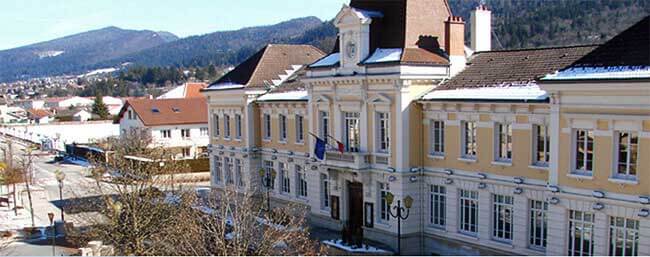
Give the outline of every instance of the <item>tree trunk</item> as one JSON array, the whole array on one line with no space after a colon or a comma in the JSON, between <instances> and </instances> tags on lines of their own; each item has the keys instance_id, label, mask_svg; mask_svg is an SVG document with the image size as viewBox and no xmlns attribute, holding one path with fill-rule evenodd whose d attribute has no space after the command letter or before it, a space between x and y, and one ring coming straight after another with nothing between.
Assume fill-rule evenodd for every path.
<instances>
[{"instance_id":1,"label":"tree trunk","mask_svg":"<svg viewBox=\"0 0 650 257\"><path fill-rule=\"evenodd\" d=\"M14 183L12 184L13 188L13 193L12 191L14 206L14 212L17 217L18 213L17 203L16 192L16 184Z\"/></svg>"}]
</instances>

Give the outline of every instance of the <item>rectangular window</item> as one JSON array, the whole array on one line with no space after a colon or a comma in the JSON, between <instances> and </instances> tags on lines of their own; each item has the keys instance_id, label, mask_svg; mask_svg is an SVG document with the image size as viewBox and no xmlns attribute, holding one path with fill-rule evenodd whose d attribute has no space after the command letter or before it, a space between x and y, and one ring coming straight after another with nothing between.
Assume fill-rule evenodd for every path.
<instances>
[{"instance_id":1,"label":"rectangular window","mask_svg":"<svg viewBox=\"0 0 650 257\"><path fill-rule=\"evenodd\" d=\"M319 136L324 140L328 140L329 132L329 113L327 112L322 111L320 112L319 113L320 120L319 129Z\"/></svg>"},{"instance_id":2,"label":"rectangular window","mask_svg":"<svg viewBox=\"0 0 650 257\"><path fill-rule=\"evenodd\" d=\"M544 125L533 125L533 154L534 152L533 161L533 165L538 166L544 167L548 167L550 159L550 133L548 127Z\"/></svg>"},{"instance_id":3,"label":"rectangular window","mask_svg":"<svg viewBox=\"0 0 650 257\"><path fill-rule=\"evenodd\" d=\"M181 149L182 153L182 156L186 158L191 156L191 148L183 148Z\"/></svg>"},{"instance_id":4,"label":"rectangular window","mask_svg":"<svg viewBox=\"0 0 650 257\"><path fill-rule=\"evenodd\" d=\"M592 130L588 130L578 129L575 133L575 173L587 175L591 176L593 172L593 167L594 135Z\"/></svg>"},{"instance_id":5,"label":"rectangular window","mask_svg":"<svg viewBox=\"0 0 650 257\"><path fill-rule=\"evenodd\" d=\"M285 115L280 114L279 117L279 140L285 142L286 142L287 138L287 119Z\"/></svg>"},{"instance_id":6,"label":"rectangular window","mask_svg":"<svg viewBox=\"0 0 650 257\"><path fill-rule=\"evenodd\" d=\"M128 119L131 120L133 119L133 114L132 110L129 110L128 113Z\"/></svg>"},{"instance_id":7,"label":"rectangular window","mask_svg":"<svg viewBox=\"0 0 650 257\"><path fill-rule=\"evenodd\" d=\"M181 133L182 138L186 139L191 137L190 129L183 129L182 128Z\"/></svg>"},{"instance_id":8,"label":"rectangular window","mask_svg":"<svg viewBox=\"0 0 650 257\"><path fill-rule=\"evenodd\" d=\"M302 198L306 198L307 196L307 184L306 175L300 165L295 165L295 169L297 180L297 196Z\"/></svg>"},{"instance_id":9,"label":"rectangular window","mask_svg":"<svg viewBox=\"0 0 650 257\"><path fill-rule=\"evenodd\" d=\"M285 163L281 163L280 161L279 165L280 175L280 180L282 181L282 185L281 190L282 188L282 193L290 193L291 189L290 188L291 183L290 182L290 177L289 172L287 168Z\"/></svg>"},{"instance_id":10,"label":"rectangular window","mask_svg":"<svg viewBox=\"0 0 650 257\"><path fill-rule=\"evenodd\" d=\"M243 170L242 163L240 159L236 159L235 162L235 168L237 184L238 187L244 187L243 172L242 172Z\"/></svg>"},{"instance_id":11,"label":"rectangular window","mask_svg":"<svg viewBox=\"0 0 650 257\"><path fill-rule=\"evenodd\" d=\"M379 183L379 187L380 205L379 214L380 222L384 222L385 223L389 221L390 221L390 206L386 198L389 192L390 188L388 183Z\"/></svg>"},{"instance_id":12,"label":"rectangular window","mask_svg":"<svg viewBox=\"0 0 650 257\"><path fill-rule=\"evenodd\" d=\"M495 160L501 162L512 162L512 124L496 123L495 126L495 137L496 153Z\"/></svg>"},{"instance_id":13,"label":"rectangular window","mask_svg":"<svg viewBox=\"0 0 650 257\"><path fill-rule=\"evenodd\" d=\"M344 112L344 122L345 142L347 152L360 152L360 127L359 120L360 114L356 112Z\"/></svg>"},{"instance_id":14,"label":"rectangular window","mask_svg":"<svg viewBox=\"0 0 650 257\"><path fill-rule=\"evenodd\" d=\"M378 151L382 153L388 153L390 149L390 121L388 113L377 113L377 133Z\"/></svg>"},{"instance_id":15,"label":"rectangular window","mask_svg":"<svg viewBox=\"0 0 650 257\"><path fill-rule=\"evenodd\" d=\"M430 221L431 225L438 227L444 227L446 224L446 189L444 186L432 185L430 188Z\"/></svg>"},{"instance_id":16,"label":"rectangular window","mask_svg":"<svg viewBox=\"0 0 650 257\"><path fill-rule=\"evenodd\" d=\"M206 127L202 127L204 128L200 128L200 136L204 137L208 136L208 128Z\"/></svg>"},{"instance_id":17,"label":"rectangular window","mask_svg":"<svg viewBox=\"0 0 650 257\"><path fill-rule=\"evenodd\" d=\"M264 138L266 140L270 140L272 136L271 135L271 118L270 114L264 114L263 119Z\"/></svg>"},{"instance_id":18,"label":"rectangular window","mask_svg":"<svg viewBox=\"0 0 650 257\"><path fill-rule=\"evenodd\" d=\"M434 155L440 156L444 155L444 133L445 125L444 121L432 120L431 123L431 136L432 140L431 145L432 146L431 150L431 154Z\"/></svg>"},{"instance_id":19,"label":"rectangular window","mask_svg":"<svg viewBox=\"0 0 650 257\"><path fill-rule=\"evenodd\" d=\"M637 172L638 150L638 145L639 141L638 134L634 132L617 132L617 139L616 150L617 154L615 157L617 165L616 168L616 178L636 180Z\"/></svg>"},{"instance_id":20,"label":"rectangular window","mask_svg":"<svg viewBox=\"0 0 650 257\"><path fill-rule=\"evenodd\" d=\"M609 256L638 256L639 236L639 220L628 219L620 217L610 217L610 224L609 229L610 233Z\"/></svg>"},{"instance_id":21,"label":"rectangular window","mask_svg":"<svg viewBox=\"0 0 650 257\"><path fill-rule=\"evenodd\" d=\"M161 137L164 138L168 139L171 138L171 130L161 130Z\"/></svg>"},{"instance_id":22,"label":"rectangular window","mask_svg":"<svg viewBox=\"0 0 650 257\"><path fill-rule=\"evenodd\" d=\"M220 135L219 117L217 114L213 114L213 136L215 137L219 137Z\"/></svg>"},{"instance_id":23,"label":"rectangular window","mask_svg":"<svg viewBox=\"0 0 650 257\"><path fill-rule=\"evenodd\" d=\"M513 210L514 200L512 196L497 195L493 195L493 225L492 229L493 231L492 235L494 239L502 241L506 241L510 242L513 238Z\"/></svg>"},{"instance_id":24,"label":"rectangular window","mask_svg":"<svg viewBox=\"0 0 650 257\"><path fill-rule=\"evenodd\" d=\"M568 256L593 256L593 241L594 219L593 213L570 210L569 215L569 233L568 252Z\"/></svg>"},{"instance_id":25,"label":"rectangular window","mask_svg":"<svg viewBox=\"0 0 650 257\"><path fill-rule=\"evenodd\" d=\"M548 230L547 221L548 203L544 201L530 200L530 219L529 240L529 244L531 248L542 249L546 249L547 241L547 236Z\"/></svg>"},{"instance_id":26,"label":"rectangular window","mask_svg":"<svg viewBox=\"0 0 650 257\"><path fill-rule=\"evenodd\" d=\"M224 162L225 178L226 184L232 185L233 183L234 185L233 169L232 171L233 164L231 159L229 158L224 158Z\"/></svg>"},{"instance_id":27,"label":"rectangular window","mask_svg":"<svg viewBox=\"0 0 650 257\"><path fill-rule=\"evenodd\" d=\"M237 139L241 139L242 135L242 118L240 114L236 114L235 117L235 138Z\"/></svg>"},{"instance_id":28,"label":"rectangular window","mask_svg":"<svg viewBox=\"0 0 650 257\"><path fill-rule=\"evenodd\" d=\"M224 118L224 138L229 139L231 136L231 126L230 116L228 115L224 115L223 120Z\"/></svg>"},{"instance_id":29,"label":"rectangular window","mask_svg":"<svg viewBox=\"0 0 650 257\"><path fill-rule=\"evenodd\" d=\"M329 210L330 206L330 205L329 182L328 177L325 173L320 175L321 195L321 208L325 210Z\"/></svg>"},{"instance_id":30,"label":"rectangular window","mask_svg":"<svg viewBox=\"0 0 650 257\"><path fill-rule=\"evenodd\" d=\"M296 134L296 143L304 143L304 117L300 115L296 115L295 118L295 122L296 122L295 126Z\"/></svg>"},{"instance_id":31,"label":"rectangular window","mask_svg":"<svg viewBox=\"0 0 650 257\"><path fill-rule=\"evenodd\" d=\"M478 191L461 190L459 192L459 199L460 203L459 206L460 210L459 223L459 232L469 234L474 236L477 234L478 224Z\"/></svg>"},{"instance_id":32,"label":"rectangular window","mask_svg":"<svg viewBox=\"0 0 650 257\"><path fill-rule=\"evenodd\" d=\"M267 180L268 176L272 176L272 175L274 172L274 165L273 161L264 161L265 175L266 176L262 178L265 185L268 182L270 184L266 185L268 189L273 190L275 189L275 184L273 180L274 178L269 179L271 180Z\"/></svg>"},{"instance_id":33,"label":"rectangular window","mask_svg":"<svg viewBox=\"0 0 650 257\"><path fill-rule=\"evenodd\" d=\"M222 179L222 165L221 158L217 156L215 156L214 159L214 181L217 183L221 183Z\"/></svg>"},{"instance_id":34,"label":"rectangular window","mask_svg":"<svg viewBox=\"0 0 650 257\"><path fill-rule=\"evenodd\" d=\"M466 121L462 123L462 158L475 159L477 154L477 122L470 122Z\"/></svg>"}]
</instances>

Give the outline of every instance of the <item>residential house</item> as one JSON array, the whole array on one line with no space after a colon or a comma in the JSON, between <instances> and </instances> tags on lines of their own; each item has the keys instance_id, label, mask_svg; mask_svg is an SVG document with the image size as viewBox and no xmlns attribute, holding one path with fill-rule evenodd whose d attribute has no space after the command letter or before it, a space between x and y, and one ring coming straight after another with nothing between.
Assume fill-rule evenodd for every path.
<instances>
[{"instance_id":1,"label":"residential house","mask_svg":"<svg viewBox=\"0 0 650 257\"><path fill-rule=\"evenodd\" d=\"M49 123L53 115L48 110L42 109L31 109L27 111L27 116L31 124L45 124Z\"/></svg>"},{"instance_id":2,"label":"residential house","mask_svg":"<svg viewBox=\"0 0 650 257\"><path fill-rule=\"evenodd\" d=\"M127 101L119 115L120 135L124 136L133 131L140 130L147 131L152 137L154 144L171 149L177 159L189 159L200 158L207 154L207 146L209 143L207 105L206 100L202 98L195 98L191 99L163 99L155 100L149 99L131 100Z\"/></svg>"}]
</instances>

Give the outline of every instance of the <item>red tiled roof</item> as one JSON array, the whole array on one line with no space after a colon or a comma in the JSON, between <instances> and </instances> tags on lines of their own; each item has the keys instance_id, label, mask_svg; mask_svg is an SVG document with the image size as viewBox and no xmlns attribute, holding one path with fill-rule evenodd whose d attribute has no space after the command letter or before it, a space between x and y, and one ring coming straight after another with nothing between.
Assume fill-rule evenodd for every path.
<instances>
[{"instance_id":1,"label":"red tiled roof","mask_svg":"<svg viewBox=\"0 0 650 257\"><path fill-rule=\"evenodd\" d=\"M45 117L51 116L53 114L48 111L49 110L41 109L31 109L27 111L30 117L39 119Z\"/></svg>"},{"instance_id":2,"label":"red tiled roof","mask_svg":"<svg viewBox=\"0 0 650 257\"><path fill-rule=\"evenodd\" d=\"M126 102L119 115L120 119L124 117L124 114L130 106L146 126L178 125L187 124L208 124L208 118L207 103L205 98L190 98L188 99L153 99L131 100Z\"/></svg>"},{"instance_id":3,"label":"red tiled roof","mask_svg":"<svg viewBox=\"0 0 650 257\"><path fill-rule=\"evenodd\" d=\"M185 98L201 98L205 97L202 93L201 95L201 90L209 86L205 83L187 83L185 89Z\"/></svg>"}]
</instances>

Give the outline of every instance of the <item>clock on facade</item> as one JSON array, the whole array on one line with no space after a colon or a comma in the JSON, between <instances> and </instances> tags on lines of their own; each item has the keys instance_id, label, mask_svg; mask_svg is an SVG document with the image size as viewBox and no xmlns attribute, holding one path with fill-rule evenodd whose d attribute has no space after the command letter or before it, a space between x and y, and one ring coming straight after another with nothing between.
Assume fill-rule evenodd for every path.
<instances>
[{"instance_id":1,"label":"clock on facade","mask_svg":"<svg viewBox=\"0 0 650 257\"><path fill-rule=\"evenodd\" d=\"M348 58L353 58L356 56L357 48L356 43L353 41L349 41L346 46L346 53Z\"/></svg>"}]
</instances>

